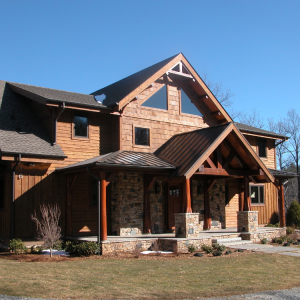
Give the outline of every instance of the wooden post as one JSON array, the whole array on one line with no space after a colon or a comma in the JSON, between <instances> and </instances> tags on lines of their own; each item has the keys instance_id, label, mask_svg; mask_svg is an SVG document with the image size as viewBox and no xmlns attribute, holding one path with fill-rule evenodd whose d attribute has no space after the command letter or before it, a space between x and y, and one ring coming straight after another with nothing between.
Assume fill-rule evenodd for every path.
<instances>
[{"instance_id":1,"label":"wooden post","mask_svg":"<svg viewBox=\"0 0 300 300\"><path fill-rule=\"evenodd\" d=\"M74 176L69 175L68 177L67 175L67 198L66 217L66 235L68 236L72 236L72 188L75 182L77 176L76 175Z\"/></svg>"},{"instance_id":2,"label":"wooden post","mask_svg":"<svg viewBox=\"0 0 300 300\"><path fill-rule=\"evenodd\" d=\"M99 173L100 177L101 193L101 218L100 223L101 231L100 229L101 237L101 241L106 241L107 239L107 217L106 198L106 174L104 171L100 171Z\"/></svg>"},{"instance_id":3,"label":"wooden post","mask_svg":"<svg viewBox=\"0 0 300 300\"><path fill-rule=\"evenodd\" d=\"M143 229L143 233L151 233L151 221L150 202L150 191L155 182L156 178L157 177L153 177L145 175L144 176L144 210Z\"/></svg>"},{"instance_id":4,"label":"wooden post","mask_svg":"<svg viewBox=\"0 0 300 300\"><path fill-rule=\"evenodd\" d=\"M244 178L244 204L243 211L250 211L251 209L251 201L249 191L249 178L250 177L246 176Z\"/></svg>"},{"instance_id":5,"label":"wooden post","mask_svg":"<svg viewBox=\"0 0 300 300\"><path fill-rule=\"evenodd\" d=\"M185 179L184 185L185 183L184 194L184 212L187 213L192 213L191 200L191 194L190 183L190 179Z\"/></svg>"},{"instance_id":6,"label":"wooden post","mask_svg":"<svg viewBox=\"0 0 300 300\"><path fill-rule=\"evenodd\" d=\"M243 211L244 209L244 196L243 181L241 180L239 180L239 211Z\"/></svg>"},{"instance_id":7,"label":"wooden post","mask_svg":"<svg viewBox=\"0 0 300 300\"><path fill-rule=\"evenodd\" d=\"M206 181L204 181L204 226L203 228L207 230L207 229L211 229L211 224L210 207L209 199L208 182Z\"/></svg>"},{"instance_id":8,"label":"wooden post","mask_svg":"<svg viewBox=\"0 0 300 300\"><path fill-rule=\"evenodd\" d=\"M286 223L285 218L285 214L284 197L284 188L282 180L280 180L279 183L280 184L279 189L279 193L278 198L280 221L280 225L281 227L285 227Z\"/></svg>"}]
</instances>

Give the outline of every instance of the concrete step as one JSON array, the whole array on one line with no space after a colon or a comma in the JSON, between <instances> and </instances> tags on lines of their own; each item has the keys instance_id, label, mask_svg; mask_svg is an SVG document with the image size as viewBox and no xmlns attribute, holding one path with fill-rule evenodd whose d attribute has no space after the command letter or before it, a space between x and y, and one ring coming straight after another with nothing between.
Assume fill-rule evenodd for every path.
<instances>
[{"instance_id":1,"label":"concrete step","mask_svg":"<svg viewBox=\"0 0 300 300\"><path fill-rule=\"evenodd\" d=\"M234 246L249 244L251 244L254 242L247 240L242 240L240 241L234 242L224 243L220 244L223 245L227 247Z\"/></svg>"},{"instance_id":2,"label":"concrete step","mask_svg":"<svg viewBox=\"0 0 300 300\"><path fill-rule=\"evenodd\" d=\"M240 237L233 237L229 238L222 238L212 239L212 243L215 244L217 243L218 244L232 242L237 242L242 240L242 238Z\"/></svg>"}]
</instances>

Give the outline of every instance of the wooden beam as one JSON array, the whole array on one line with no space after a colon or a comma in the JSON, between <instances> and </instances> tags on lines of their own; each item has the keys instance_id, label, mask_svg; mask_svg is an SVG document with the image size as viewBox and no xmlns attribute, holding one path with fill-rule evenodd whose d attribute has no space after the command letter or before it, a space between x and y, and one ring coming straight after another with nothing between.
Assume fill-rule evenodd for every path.
<instances>
[{"instance_id":1,"label":"wooden beam","mask_svg":"<svg viewBox=\"0 0 300 300\"><path fill-rule=\"evenodd\" d=\"M239 211L243 211L244 209L244 195L243 180L239 180L238 189L239 187Z\"/></svg>"},{"instance_id":2,"label":"wooden beam","mask_svg":"<svg viewBox=\"0 0 300 300\"><path fill-rule=\"evenodd\" d=\"M284 181L280 180L279 185L278 203L279 210L280 224L281 227L285 227L286 225L285 214L284 197L284 189L283 182Z\"/></svg>"},{"instance_id":3,"label":"wooden beam","mask_svg":"<svg viewBox=\"0 0 300 300\"><path fill-rule=\"evenodd\" d=\"M219 146L216 150L216 161L218 169L221 169L222 167L222 159L221 146Z\"/></svg>"},{"instance_id":4,"label":"wooden beam","mask_svg":"<svg viewBox=\"0 0 300 300\"><path fill-rule=\"evenodd\" d=\"M100 233L101 237L101 241L106 241L107 239L107 208L106 189L106 175L105 171L100 171L99 173L100 177L101 195L100 200L101 198L101 213L100 226L101 228Z\"/></svg>"},{"instance_id":5,"label":"wooden beam","mask_svg":"<svg viewBox=\"0 0 300 300\"><path fill-rule=\"evenodd\" d=\"M211 116L220 116L221 114L221 112L219 111L215 111L211 113Z\"/></svg>"},{"instance_id":6,"label":"wooden beam","mask_svg":"<svg viewBox=\"0 0 300 300\"><path fill-rule=\"evenodd\" d=\"M211 159L210 157L206 157L208 158L206 160L209 165L212 169L216 169L216 165L214 163Z\"/></svg>"},{"instance_id":7,"label":"wooden beam","mask_svg":"<svg viewBox=\"0 0 300 300\"><path fill-rule=\"evenodd\" d=\"M235 156L239 163L240 163L241 167L246 168L248 169L249 167L245 162L240 155L236 150L231 144L229 141L225 140L224 139L223 143L226 148L227 146L227 149L231 152L233 152Z\"/></svg>"},{"instance_id":8,"label":"wooden beam","mask_svg":"<svg viewBox=\"0 0 300 300\"><path fill-rule=\"evenodd\" d=\"M106 186L109 185L114 178L118 173L119 172L112 172L108 177L106 180Z\"/></svg>"},{"instance_id":9,"label":"wooden beam","mask_svg":"<svg viewBox=\"0 0 300 300\"><path fill-rule=\"evenodd\" d=\"M254 170L247 170L231 169L227 169L209 168L204 168L202 172L195 172L196 175L213 175L232 176L262 176L261 171L260 169Z\"/></svg>"},{"instance_id":10,"label":"wooden beam","mask_svg":"<svg viewBox=\"0 0 300 300\"><path fill-rule=\"evenodd\" d=\"M223 164L223 168L225 169L228 168L228 167L233 159L234 159L235 155L235 154L234 152L230 152L230 153L225 160Z\"/></svg>"},{"instance_id":11,"label":"wooden beam","mask_svg":"<svg viewBox=\"0 0 300 300\"><path fill-rule=\"evenodd\" d=\"M216 182L216 180L211 180L208 184L207 192L208 191L209 192L213 187Z\"/></svg>"},{"instance_id":12,"label":"wooden beam","mask_svg":"<svg viewBox=\"0 0 300 300\"><path fill-rule=\"evenodd\" d=\"M204 224L203 229L207 230L211 229L211 224L210 207L209 196L208 185L207 181L204 181Z\"/></svg>"}]
</instances>

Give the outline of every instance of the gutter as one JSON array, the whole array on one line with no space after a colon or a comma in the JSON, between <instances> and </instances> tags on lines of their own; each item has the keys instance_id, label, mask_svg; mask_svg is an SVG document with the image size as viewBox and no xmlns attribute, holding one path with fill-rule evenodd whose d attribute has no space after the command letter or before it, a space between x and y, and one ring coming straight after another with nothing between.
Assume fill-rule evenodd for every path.
<instances>
[{"instance_id":1,"label":"gutter","mask_svg":"<svg viewBox=\"0 0 300 300\"><path fill-rule=\"evenodd\" d=\"M288 140L288 139L286 136L285 139L281 141L276 144L275 143L275 147L276 147L284 142Z\"/></svg>"},{"instance_id":2,"label":"gutter","mask_svg":"<svg viewBox=\"0 0 300 300\"><path fill-rule=\"evenodd\" d=\"M21 154L18 154L18 156L17 161L12 170L12 188L11 193L12 191L11 198L11 206L10 223L10 239L12 239L14 238L15 224L15 207L14 203L15 199L15 172L16 168L19 164L21 161Z\"/></svg>"}]
</instances>

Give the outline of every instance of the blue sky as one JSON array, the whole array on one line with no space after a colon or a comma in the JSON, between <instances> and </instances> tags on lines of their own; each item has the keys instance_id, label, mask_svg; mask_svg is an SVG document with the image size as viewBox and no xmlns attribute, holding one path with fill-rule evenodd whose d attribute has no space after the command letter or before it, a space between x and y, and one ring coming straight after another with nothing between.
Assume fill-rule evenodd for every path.
<instances>
[{"instance_id":1,"label":"blue sky","mask_svg":"<svg viewBox=\"0 0 300 300\"><path fill-rule=\"evenodd\" d=\"M28 1L0 0L1 13L0 22L1 29L0 58L0 79L10 81L84 93L92 92L173 55L182 52L200 75L206 73L212 82L221 82L235 94L233 99L235 108L246 113L256 108L265 119L272 117L276 120L285 116L287 111L293 108L300 114L299 96L300 70L300 1L296 0L250 0L220 1L184 0L180 1L158 0L148 1L144 0L76 1L50 1L32 0Z\"/></svg>"}]
</instances>

